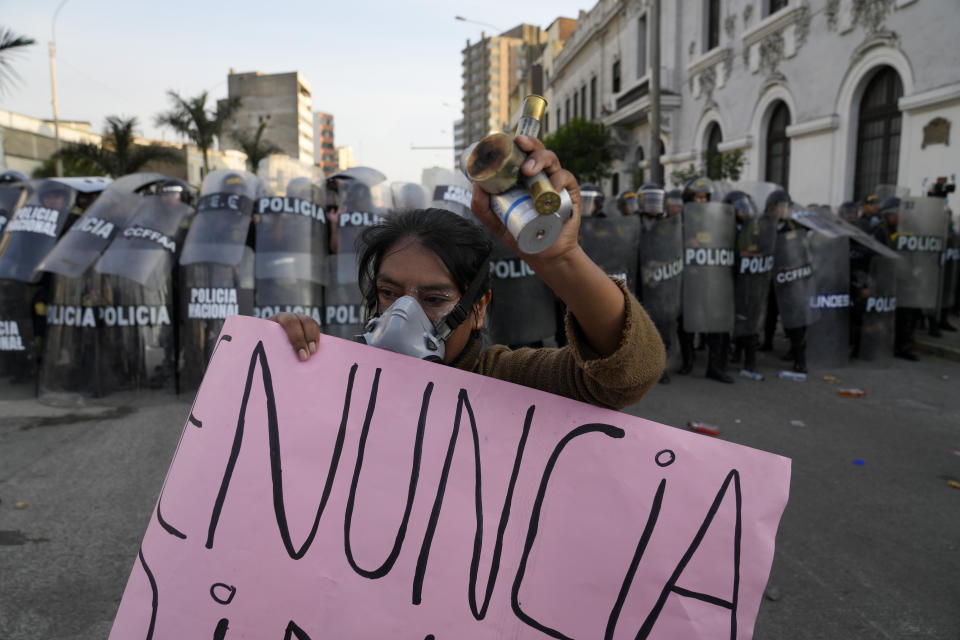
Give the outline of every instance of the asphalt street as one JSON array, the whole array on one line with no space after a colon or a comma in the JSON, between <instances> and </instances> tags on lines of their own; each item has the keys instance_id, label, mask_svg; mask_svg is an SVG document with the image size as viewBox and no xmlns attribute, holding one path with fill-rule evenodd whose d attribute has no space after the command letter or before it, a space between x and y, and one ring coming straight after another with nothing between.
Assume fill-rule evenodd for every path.
<instances>
[{"instance_id":1,"label":"asphalt street","mask_svg":"<svg viewBox=\"0 0 960 640\"><path fill-rule=\"evenodd\" d=\"M947 483L960 478L960 362L928 355L919 362L893 361L886 367L858 363L841 369L813 371L805 383L776 379L775 372L782 364L775 354L764 354L760 363L769 378L762 383L740 378L730 386L704 379L705 353L700 352L693 376L673 376L671 385L659 385L628 413L683 428L690 419L715 424L723 439L790 457L793 461L791 497L779 529L774 565L755 631L758 639L851 639L960 638L960 491ZM0 636L1 640L106 638L192 399L159 393L117 395L65 410L39 404L23 387L0 387ZM838 397L840 387L857 387L868 391L863 398Z\"/></svg>"}]
</instances>

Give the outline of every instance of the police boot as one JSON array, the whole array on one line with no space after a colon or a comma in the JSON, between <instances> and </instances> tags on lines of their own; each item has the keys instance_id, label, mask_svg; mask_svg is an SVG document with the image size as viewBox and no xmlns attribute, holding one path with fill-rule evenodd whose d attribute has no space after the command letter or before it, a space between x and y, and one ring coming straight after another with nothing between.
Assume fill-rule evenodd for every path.
<instances>
[{"instance_id":1,"label":"police boot","mask_svg":"<svg viewBox=\"0 0 960 640\"><path fill-rule=\"evenodd\" d=\"M681 351L682 363L678 373L682 375L686 375L692 372L694 360L693 339L693 334L681 333L679 336L679 342Z\"/></svg>"},{"instance_id":2,"label":"police boot","mask_svg":"<svg viewBox=\"0 0 960 640\"><path fill-rule=\"evenodd\" d=\"M802 343L794 348L794 356L793 371L799 373L807 373L806 359L805 354L805 343Z\"/></svg>"},{"instance_id":3,"label":"police boot","mask_svg":"<svg viewBox=\"0 0 960 640\"><path fill-rule=\"evenodd\" d=\"M733 378L726 374L725 370L726 362L726 341L712 336L709 342L709 347L708 366L705 374L707 378L730 384L734 382Z\"/></svg>"},{"instance_id":4,"label":"police boot","mask_svg":"<svg viewBox=\"0 0 960 640\"><path fill-rule=\"evenodd\" d=\"M739 339L734 341L733 349L732 349L729 361L730 363L735 364L740 362L741 357L743 350L743 345Z\"/></svg>"},{"instance_id":5,"label":"police boot","mask_svg":"<svg viewBox=\"0 0 960 640\"><path fill-rule=\"evenodd\" d=\"M755 345L749 345L744 348L744 369L751 372L757 372L756 357L757 349Z\"/></svg>"}]
</instances>

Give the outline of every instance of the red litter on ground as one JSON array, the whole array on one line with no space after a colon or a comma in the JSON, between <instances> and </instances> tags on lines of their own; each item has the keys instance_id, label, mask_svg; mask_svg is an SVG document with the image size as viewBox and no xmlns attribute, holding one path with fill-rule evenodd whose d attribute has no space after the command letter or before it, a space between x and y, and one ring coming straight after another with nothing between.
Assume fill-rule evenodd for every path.
<instances>
[{"instance_id":1,"label":"red litter on ground","mask_svg":"<svg viewBox=\"0 0 960 640\"><path fill-rule=\"evenodd\" d=\"M843 397L862 397L868 394L865 390L854 388L842 388L837 391L837 395Z\"/></svg>"},{"instance_id":2,"label":"red litter on ground","mask_svg":"<svg viewBox=\"0 0 960 640\"><path fill-rule=\"evenodd\" d=\"M700 421L689 421L687 426L691 431L715 437L719 436L720 432L716 426Z\"/></svg>"}]
</instances>

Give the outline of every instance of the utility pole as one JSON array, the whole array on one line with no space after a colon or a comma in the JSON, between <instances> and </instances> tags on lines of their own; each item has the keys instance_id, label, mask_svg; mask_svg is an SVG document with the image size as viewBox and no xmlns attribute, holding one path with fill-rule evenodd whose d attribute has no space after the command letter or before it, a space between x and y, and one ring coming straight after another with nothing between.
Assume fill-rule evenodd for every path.
<instances>
[{"instance_id":1,"label":"utility pole","mask_svg":"<svg viewBox=\"0 0 960 640\"><path fill-rule=\"evenodd\" d=\"M660 142L661 120L660 97L660 73L661 69L660 56L660 0L651 0L650 7L651 44L650 97L650 130L649 157L648 166L650 170L650 182L663 185L662 167L660 161Z\"/></svg>"},{"instance_id":2,"label":"utility pole","mask_svg":"<svg viewBox=\"0 0 960 640\"><path fill-rule=\"evenodd\" d=\"M51 82L52 104L54 124L55 142L55 149L58 153L61 148L61 144L59 132L58 104L56 86L55 55L55 25L58 14L68 0L63 0L58 6L53 16L51 23L51 40L49 43L49 51ZM62 159L58 156L56 162L56 174L59 178L63 176L63 164Z\"/></svg>"}]
</instances>

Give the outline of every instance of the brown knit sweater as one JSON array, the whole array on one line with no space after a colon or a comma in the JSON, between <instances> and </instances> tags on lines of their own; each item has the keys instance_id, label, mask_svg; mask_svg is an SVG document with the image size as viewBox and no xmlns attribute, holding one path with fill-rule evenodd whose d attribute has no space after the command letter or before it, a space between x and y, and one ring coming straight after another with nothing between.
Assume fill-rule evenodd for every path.
<instances>
[{"instance_id":1,"label":"brown knit sweater","mask_svg":"<svg viewBox=\"0 0 960 640\"><path fill-rule=\"evenodd\" d=\"M567 314L566 329L569 345L562 348L521 349L512 350L502 345L495 345L482 352L478 332L474 334L464 350L451 365L464 370L560 395L606 408L620 409L636 402L659 380L665 365L665 349L656 328L640 304L620 280L615 280L626 298L626 321L618 348L609 357L601 357L589 344L573 314Z\"/></svg>"}]
</instances>

